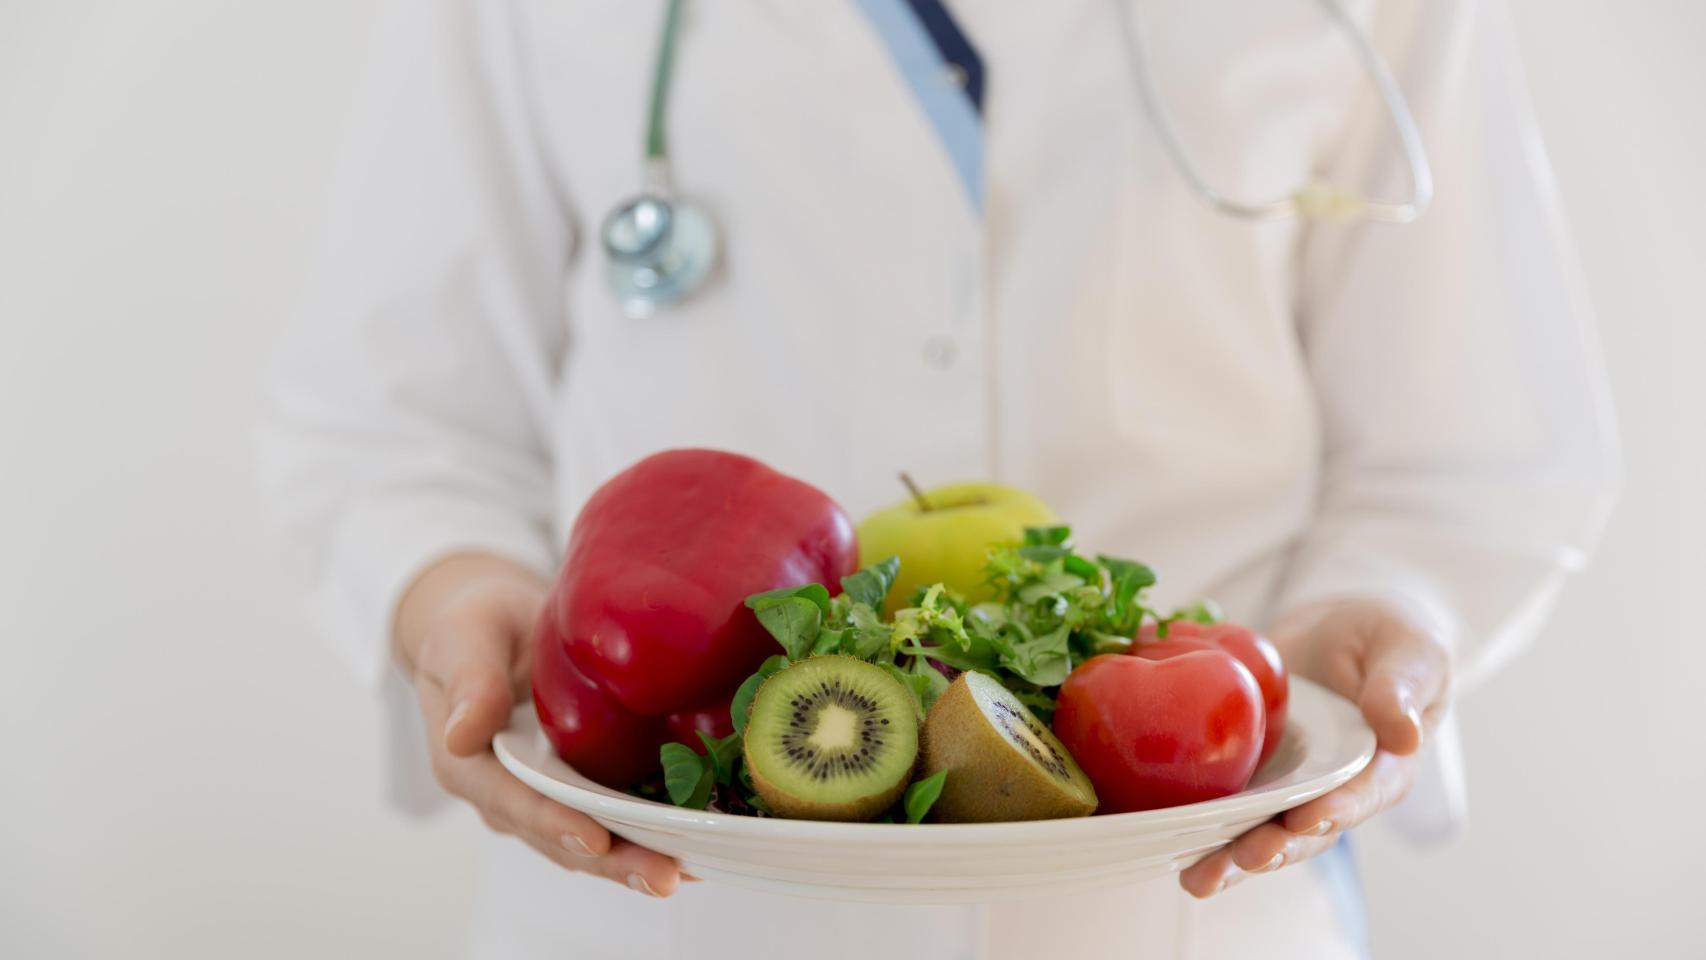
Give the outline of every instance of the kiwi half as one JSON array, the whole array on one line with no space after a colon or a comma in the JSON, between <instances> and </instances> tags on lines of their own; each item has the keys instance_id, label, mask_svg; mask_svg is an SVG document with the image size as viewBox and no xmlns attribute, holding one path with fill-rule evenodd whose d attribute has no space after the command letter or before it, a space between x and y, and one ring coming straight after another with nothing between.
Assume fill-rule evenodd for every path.
<instances>
[{"instance_id":1,"label":"kiwi half","mask_svg":"<svg viewBox=\"0 0 1706 960\"><path fill-rule=\"evenodd\" d=\"M996 680L978 672L962 673L932 706L924 726L923 764L925 776L948 770L943 791L930 812L934 819L950 822L988 822L1047 819L1086 816L1095 811L1098 801L1092 784L1063 745L1029 710Z\"/></svg>"},{"instance_id":2,"label":"kiwi half","mask_svg":"<svg viewBox=\"0 0 1706 960\"><path fill-rule=\"evenodd\" d=\"M883 669L855 658L826 654L797 662L768 677L755 695L744 737L744 756L755 788L772 812L780 816L801 819L857 821L870 820L894 804L909 782L917 760L919 735L916 705L910 693Z\"/></svg>"}]
</instances>

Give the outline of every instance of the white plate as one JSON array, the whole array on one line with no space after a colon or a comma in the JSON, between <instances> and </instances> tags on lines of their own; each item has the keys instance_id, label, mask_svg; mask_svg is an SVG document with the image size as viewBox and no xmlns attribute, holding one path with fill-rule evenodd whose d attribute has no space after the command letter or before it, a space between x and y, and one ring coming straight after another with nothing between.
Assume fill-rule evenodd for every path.
<instances>
[{"instance_id":1,"label":"white plate","mask_svg":"<svg viewBox=\"0 0 1706 960\"><path fill-rule=\"evenodd\" d=\"M613 833L678 858L685 870L699 877L775 893L850 901L908 903L990 902L1140 881L1183 869L1252 826L1348 781L1370 761L1376 741L1353 704L1304 679L1292 678L1289 725L1280 747L1242 793L1211 801L1151 811L1061 820L983 824L856 824L758 818L687 809L637 798L593 783L560 760L544 738L530 703L517 709L508 728L495 739L495 753L508 770L542 794L593 817Z\"/></svg>"}]
</instances>

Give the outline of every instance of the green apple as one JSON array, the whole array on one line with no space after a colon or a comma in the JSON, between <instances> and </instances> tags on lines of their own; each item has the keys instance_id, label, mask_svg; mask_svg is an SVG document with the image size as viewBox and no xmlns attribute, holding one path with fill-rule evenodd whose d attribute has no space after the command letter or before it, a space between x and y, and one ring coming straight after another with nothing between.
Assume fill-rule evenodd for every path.
<instances>
[{"instance_id":1,"label":"green apple","mask_svg":"<svg viewBox=\"0 0 1706 960\"><path fill-rule=\"evenodd\" d=\"M916 588L942 582L974 602L991 598L983 575L989 547L994 544L1020 542L1026 527L1059 524L1059 518L1045 503L1025 491L992 483L962 483L924 491L914 490L914 495L868 516L857 525L860 565L864 566L894 555L901 559L898 578L889 594L886 609L890 612L908 604Z\"/></svg>"}]
</instances>

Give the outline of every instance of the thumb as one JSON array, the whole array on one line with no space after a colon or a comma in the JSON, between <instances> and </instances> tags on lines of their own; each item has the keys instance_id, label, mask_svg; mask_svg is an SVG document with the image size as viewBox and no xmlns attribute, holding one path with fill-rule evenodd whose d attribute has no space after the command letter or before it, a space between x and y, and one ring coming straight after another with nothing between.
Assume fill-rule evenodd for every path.
<instances>
[{"instance_id":1,"label":"thumb","mask_svg":"<svg viewBox=\"0 0 1706 960\"><path fill-rule=\"evenodd\" d=\"M437 709L428 712L429 735L441 736L448 752L455 756L470 756L486 749L495 735L507 726L514 701L513 671L519 649L527 638L526 630L501 610L488 607L469 612L444 625L427 639L421 650L416 682L421 691L423 704L433 703Z\"/></svg>"},{"instance_id":2,"label":"thumb","mask_svg":"<svg viewBox=\"0 0 1706 960\"><path fill-rule=\"evenodd\" d=\"M1379 634L1367 660L1367 672L1358 704L1376 735L1381 749L1397 755L1411 755L1421 747L1425 733L1424 716L1443 696L1447 686L1450 663L1442 647L1399 621L1389 621L1381 625Z\"/></svg>"}]
</instances>

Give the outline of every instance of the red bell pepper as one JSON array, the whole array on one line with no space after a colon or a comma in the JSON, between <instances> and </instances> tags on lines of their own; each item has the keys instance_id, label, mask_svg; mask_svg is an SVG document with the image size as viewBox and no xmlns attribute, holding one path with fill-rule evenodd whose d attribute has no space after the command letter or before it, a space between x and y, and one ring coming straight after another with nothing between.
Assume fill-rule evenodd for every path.
<instances>
[{"instance_id":1,"label":"red bell pepper","mask_svg":"<svg viewBox=\"0 0 1706 960\"><path fill-rule=\"evenodd\" d=\"M657 744L701 725L696 719L669 715L696 713L724 703L765 658L779 651L743 601L753 593L806 583L835 583L855 570L858 554L849 516L825 494L747 457L715 450L672 450L646 458L610 480L587 501L572 530L566 559L536 630L537 664L550 665L549 654L561 654L574 672L535 672L535 698L546 733L563 757L587 775L613 786L627 786L657 767Z\"/></svg>"},{"instance_id":2,"label":"red bell pepper","mask_svg":"<svg viewBox=\"0 0 1706 960\"><path fill-rule=\"evenodd\" d=\"M619 788L634 784L657 770L659 749L671 736L663 719L638 716L624 709L614 698L574 667L561 643L543 641L546 631L541 624L532 670L532 685L536 711L542 727L560 757L584 775L600 783Z\"/></svg>"}]
</instances>

